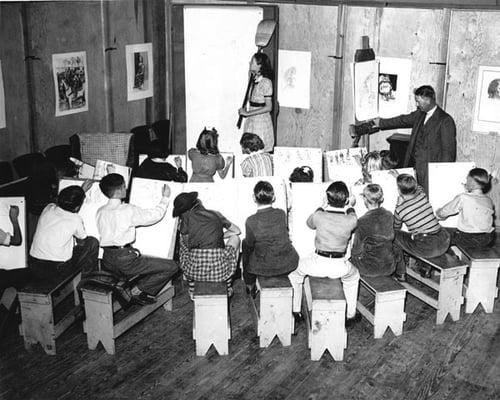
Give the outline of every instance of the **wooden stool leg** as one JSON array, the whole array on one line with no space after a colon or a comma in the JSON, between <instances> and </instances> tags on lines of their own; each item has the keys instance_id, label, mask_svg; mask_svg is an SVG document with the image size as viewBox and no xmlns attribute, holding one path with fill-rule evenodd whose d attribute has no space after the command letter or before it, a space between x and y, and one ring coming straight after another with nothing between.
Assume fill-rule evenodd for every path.
<instances>
[{"instance_id":1,"label":"wooden stool leg","mask_svg":"<svg viewBox=\"0 0 500 400\"><path fill-rule=\"evenodd\" d=\"M481 303L486 313L492 313L495 299L498 295L497 281L498 273L498 261L488 262L477 262L472 261L469 271L469 278L466 293L466 302L465 313L473 313L479 304Z\"/></svg>"},{"instance_id":2,"label":"wooden stool leg","mask_svg":"<svg viewBox=\"0 0 500 400\"><path fill-rule=\"evenodd\" d=\"M173 302L172 298L163 304L164 311L172 311L173 309ZM172 287L172 281L169 281L160 292L159 294L160 294L169 288Z\"/></svg>"},{"instance_id":3,"label":"wooden stool leg","mask_svg":"<svg viewBox=\"0 0 500 400\"><path fill-rule=\"evenodd\" d=\"M21 309L22 323L22 334L24 338L25 347L28 351L33 344L40 343L48 355L56 355L55 333L52 300L50 295L25 295L21 292L19 296Z\"/></svg>"},{"instance_id":4,"label":"wooden stool leg","mask_svg":"<svg viewBox=\"0 0 500 400\"><path fill-rule=\"evenodd\" d=\"M212 343L220 355L226 355L229 353L228 344L230 337L230 332L228 312L228 305L226 296L211 297L195 296L194 302L195 304L193 329L194 337L196 344L196 353L199 357L205 355Z\"/></svg>"},{"instance_id":5,"label":"wooden stool leg","mask_svg":"<svg viewBox=\"0 0 500 400\"><path fill-rule=\"evenodd\" d=\"M90 292L83 290L86 317L85 326L87 337L88 346L90 350L95 350L100 340L103 345L107 353L112 355L115 354L114 328L113 323L113 304L111 292L107 293L102 293Z\"/></svg>"},{"instance_id":6,"label":"wooden stool leg","mask_svg":"<svg viewBox=\"0 0 500 400\"><path fill-rule=\"evenodd\" d=\"M260 304L260 310L259 329L258 333L261 348L268 347L276 335L277 335L283 346L291 346L291 339L293 323L292 316L292 289L291 289L277 293L273 296L269 296L268 291L261 291Z\"/></svg>"},{"instance_id":7,"label":"wooden stool leg","mask_svg":"<svg viewBox=\"0 0 500 400\"><path fill-rule=\"evenodd\" d=\"M400 292L376 293L375 298L374 329L374 339L382 338L388 326L393 331L394 335L398 336L402 334L403 328L403 324L406 319L406 315L404 312L404 305L406 294L405 290Z\"/></svg>"},{"instance_id":8,"label":"wooden stool leg","mask_svg":"<svg viewBox=\"0 0 500 400\"><path fill-rule=\"evenodd\" d=\"M438 306L436 318L436 324L441 324L444 322L447 315L449 313L454 322L460 318L460 309L464 299L462 295L463 279L465 271L465 266L462 270L442 270L440 277L440 287L438 301Z\"/></svg>"}]
</instances>

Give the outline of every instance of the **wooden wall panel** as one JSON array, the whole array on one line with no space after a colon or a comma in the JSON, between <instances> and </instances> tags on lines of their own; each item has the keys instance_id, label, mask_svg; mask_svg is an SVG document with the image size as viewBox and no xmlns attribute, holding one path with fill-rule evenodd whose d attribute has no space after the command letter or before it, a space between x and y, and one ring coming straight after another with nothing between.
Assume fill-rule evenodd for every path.
<instances>
[{"instance_id":1,"label":"wooden wall panel","mask_svg":"<svg viewBox=\"0 0 500 400\"><path fill-rule=\"evenodd\" d=\"M132 127L145 124L146 116L146 102L152 100L144 99L131 101L127 101L127 89L126 85L127 79L125 45L145 43L144 26L144 12L143 3L130 1L122 2L118 2L114 1L109 3L109 10L108 35L107 48L112 47L117 49L110 51L110 79L112 91L112 103L114 132L129 132ZM158 71L154 70L155 76Z\"/></svg>"},{"instance_id":2,"label":"wooden wall panel","mask_svg":"<svg viewBox=\"0 0 500 400\"><path fill-rule=\"evenodd\" d=\"M26 85L27 80L26 75L22 24L21 3L14 4L0 4L0 50L0 59L2 67L5 100L6 128L0 129L0 160L10 161L18 155L30 152L30 137L28 93Z\"/></svg>"},{"instance_id":3,"label":"wooden wall panel","mask_svg":"<svg viewBox=\"0 0 500 400\"><path fill-rule=\"evenodd\" d=\"M335 55L337 34L337 19L338 7L332 6L319 6L287 5L279 4L279 49L288 50L307 51L311 52L311 68L310 95L311 103L309 109L296 109L281 107L278 117L277 128L277 146L320 147L324 149L331 149L333 129L333 109L335 78L335 59L329 56Z\"/></svg>"},{"instance_id":4,"label":"wooden wall panel","mask_svg":"<svg viewBox=\"0 0 500 400\"><path fill-rule=\"evenodd\" d=\"M437 93L438 102L443 96L445 66L431 63L440 62L445 62L446 47L448 28L449 12L441 10L386 8L347 7L347 28L345 37L344 62L344 79L341 148L349 147L352 141L348 133L348 125L354 121L351 66L356 49L361 48L361 37L367 34L370 38L370 44L377 56L389 57L408 58L412 59L411 83L410 94L408 100L408 110L412 112L415 108L412 92L414 88L426 84L432 85ZM370 148L374 150L389 148L385 138L395 132L387 131L370 136Z\"/></svg>"},{"instance_id":5,"label":"wooden wall panel","mask_svg":"<svg viewBox=\"0 0 500 400\"><path fill-rule=\"evenodd\" d=\"M497 149L500 145L499 134L495 133L486 134L472 131L472 125L476 94L478 69L482 65L500 66L500 47L498 39L500 35L500 27L498 23L500 16L500 11L494 12L453 11L451 19L448 64L448 88L446 98L446 109L454 118L457 125L457 160L462 161L474 161L478 166L492 170L500 169L500 160ZM497 227L500 222L500 195L498 189L498 185L494 185L490 194L495 203L497 212Z\"/></svg>"},{"instance_id":6,"label":"wooden wall panel","mask_svg":"<svg viewBox=\"0 0 500 400\"><path fill-rule=\"evenodd\" d=\"M77 132L102 132L105 125L103 86L104 88L102 46L100 20L100 2L46 2L27 4L27 23L29 37L28 50L31 55L40 59L31 61L32 65L33 75L30 79L33 84L33 99L35 111L34 120L35 150L44 150L51 146L59 144L66 144L70 136ZM60 117L55 118L55 97L52 67L52 54L57 53L75 52L76 51L87 51L88 95L89 111Z\"/></svg>"}]
</instances>

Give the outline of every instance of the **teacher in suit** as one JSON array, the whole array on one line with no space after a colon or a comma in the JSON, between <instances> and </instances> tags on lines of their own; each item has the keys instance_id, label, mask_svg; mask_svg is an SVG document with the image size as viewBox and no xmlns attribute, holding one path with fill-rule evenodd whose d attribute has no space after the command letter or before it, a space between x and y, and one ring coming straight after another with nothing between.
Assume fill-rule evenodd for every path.
<instances>
[{"instance_id":1,"label":"teacher in suit","mask_svg":"<svg viewBox=\"0 0 500 400\"><path fill-rule=\"evenodd\" d=\"M415 89L414 93L417 110L409 114L386 119L376 118L373 121L376 127L384 130L402 128L412 128L410 139L404 161L404 167L415 167L417 180L428 195L428 162L456 162L456 126L452 117L436 104L435 93L434 89L430 86L425 85Z\"/></svg>"}]
</instances>

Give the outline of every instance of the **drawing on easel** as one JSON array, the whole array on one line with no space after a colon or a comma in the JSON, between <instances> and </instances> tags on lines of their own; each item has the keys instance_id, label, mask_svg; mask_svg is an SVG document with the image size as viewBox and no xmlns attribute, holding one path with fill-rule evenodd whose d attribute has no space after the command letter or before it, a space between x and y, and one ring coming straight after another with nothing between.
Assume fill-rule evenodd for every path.
<instances>
[{"instance_id":1,"label":"drawing on easel","mask_svg":"<svg viewBox=\"0 0 500 400\"><path fill-rule=\"evenodd\" d=\"M363 121L378 117L378 107L379 67L379 60L372 60L374 61L369 61L354 63L353 68L353 79L355 114L356 120Z\"/></svg>"},{"instance_id":2,"label":"drawing on easel","mask_svg":"<svg viewBox=\"0 0 500 400\"><path fill-rule=\"evenodd\" d=\"M52 60L53 74L55 89L56 108L55 115L59 116L88 111L88 82L86 56L86 51L70 53L52 54Z\"/></svg>"},{"instance_id":3,"label":"drawing on easel","mask_svg":"<svg viewBox=\"0 0 500 400\"><path fill-rule=\"evenodd\" d=\"M479 68L474 117L473 124L473 131L486 132L500 132L500 66L480 66Z\"/></svg>"}]
</instances>

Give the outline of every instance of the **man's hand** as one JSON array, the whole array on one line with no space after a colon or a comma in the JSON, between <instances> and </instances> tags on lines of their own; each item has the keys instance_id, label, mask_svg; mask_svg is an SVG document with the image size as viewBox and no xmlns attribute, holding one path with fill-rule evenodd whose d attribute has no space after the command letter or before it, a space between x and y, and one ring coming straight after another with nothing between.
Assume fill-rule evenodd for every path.
<instances>
[{"instance_id":1,"label":"man's hand","mask_svg":"<svg viewBox=\"0 0 500 400\"><path fill-rule=\"evenodd\" d=\"M94 181L90 179L88 179L84 181L82 185L82 188L86 194L88 191L92 186Z\"/></svg>"},{"instance_id":2,"label":"man's hand","mask_svg":"<svg viewBox=\"0 0 500 400\"><path fill-rule=\"evenodd\" d=\"M17 220L17 219L19 215L19 207L14 205L11 205L9 211L9 217L11 221L13 220Z\"/></svg>"},{"instance_id":3,"label":"man's hand","mask_svg":"<svg viewBox=\"0 0 500 400\"><path fill-rule=\"evenodd\" d=\"M162 196L165 197L170 197L171 193L171 189L170 189L169 185L165 184L162 189Z\"/></svg>"}]
</instances>

